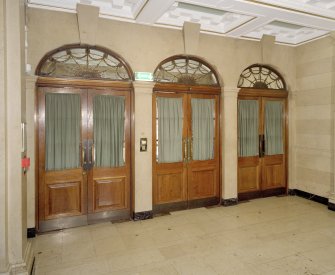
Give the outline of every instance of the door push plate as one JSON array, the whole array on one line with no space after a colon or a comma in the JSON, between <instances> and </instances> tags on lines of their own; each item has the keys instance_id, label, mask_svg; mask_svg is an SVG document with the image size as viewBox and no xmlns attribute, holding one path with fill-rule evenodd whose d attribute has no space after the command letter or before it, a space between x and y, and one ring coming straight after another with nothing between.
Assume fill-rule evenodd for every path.
<instances>
[{"instance_id":1,"label":"door push plate","mask_svg":"<svg viewBox=\"0 0 335 275\"><path fill-rule=\"evenodd\" d=\"M140 138L140 152L146 152L147 150L147 138Z\"/></svg>"}]
</instances>

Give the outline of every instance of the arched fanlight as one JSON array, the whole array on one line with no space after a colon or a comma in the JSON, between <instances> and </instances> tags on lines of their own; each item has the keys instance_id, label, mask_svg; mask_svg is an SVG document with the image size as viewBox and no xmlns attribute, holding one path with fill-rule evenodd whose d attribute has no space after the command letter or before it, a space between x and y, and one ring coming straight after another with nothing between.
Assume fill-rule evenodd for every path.
<instances>
[{"instance_id":1,"label":"arched fanlight","mask_svg":"<svg viewBox=\"0 0 335 275\"><path fill-rule=\"evenodd\" d=\"M73 78L94 79L118 81L128 81L132 80L133 73L128 64L119 56L113 52L103 47L86 45L66 45L68 46L61 47L45 55L40 62L36 70L37 75L46 77L65 78Z\"/></svg>"},{"instance_id":2,"label":"arched fanlight","mask_svg":"<svg viewBox=\"0 0 335 275\"><path fill-rule=\"evenodd\" d=\"M272 68L268 66L259 64L255 64L248 67L241 73L238 84L238 88L244 88L265 89L286 90L286 85L284 80L278 72Z\"/></svg>"},{"instance_id":3,"label":"arched fanlight","mask_svg":"<svg viewBox=\"0 0 335 275\"><path fill-rule=\"evenodd\" d=\"M177 56L173 56L169 58L162 61L157 67L154 73L154 81L161 83L172 83L190 85L202 85L219 86L218 78L215 72L209 64L196 57L183 55L179 55Z\"/></svg>"}]
</instances>

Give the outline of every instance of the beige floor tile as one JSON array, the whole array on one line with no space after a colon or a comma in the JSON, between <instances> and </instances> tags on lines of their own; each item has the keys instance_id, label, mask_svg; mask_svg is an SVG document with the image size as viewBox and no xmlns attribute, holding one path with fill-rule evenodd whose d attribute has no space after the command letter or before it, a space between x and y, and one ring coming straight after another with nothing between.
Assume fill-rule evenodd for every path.
<instances>
[{"instance_id":1,"label":"beige floor tile","mask_svg":"<svg viewBox=\"0 0 335 275\"><path fill-rule=\"evenodd\" d=\"M202 274L211 275L217 275L218 273L213 269L209 266L204 263L198 258L190 256L185 256L171 261L172 264L179 274L192 275L204 275Z\"/></svg>"},{"instance_id":2,"label":"beige floor tile","mask_svg":"<svg viewBox=\"0 0 335 275\"><path fill-rule=\"evenodd\" d=\"M109 254L115 253L122 252L126 250L126 246L122 239L123 238L117 237L119 238L113 237L109 237L111 238L106 238L94 241L93 246L94 246L94 250L97 256L103 256Z\"/></svg>"},{"instance_id":3,"label":"beige floor tile","mask_svg":"<svg viewBox=\"0 0 335 275\"><path fill-rule=\"evenodd\" d=\"M259 270L263 272L267 271L276 274L299 274L303 275L310 274L323 274L327 270L320 265L314 262L303 256L299 253L296 254L263 264L259 266Z\"/></svg>"},{"instance_id":4,"label":"beige floor tile","mask_svg":"<svg viewBox=\"0 0 335 275\"><path fill-rule=\"evenodd\" d=\"M329 245L331 246L324 247L301 253L304 256L312 262L316 263L324 268L328 271L335 269L335 246L333 245Z\"/></svg>"},{"instance_id":5,"label":"beige floor tile","mask_svg":"<svg viewBox=\"0 0 335 275\"><path fill-rule=\"evenodd\" d=\"M38 236L35 240L36 275L90 275L105 275L109 274L122 275L149 275L153 274L172 275L200 275L230 274L243 275L320 274L335 275L335 212L330 211L323 205L297 197L273 197L254 200L229 207L202 208L172 212L171 214L144 221L132 222L132 221L114 224L109 222L55 232Z\"/></svg>"}]
</instances>

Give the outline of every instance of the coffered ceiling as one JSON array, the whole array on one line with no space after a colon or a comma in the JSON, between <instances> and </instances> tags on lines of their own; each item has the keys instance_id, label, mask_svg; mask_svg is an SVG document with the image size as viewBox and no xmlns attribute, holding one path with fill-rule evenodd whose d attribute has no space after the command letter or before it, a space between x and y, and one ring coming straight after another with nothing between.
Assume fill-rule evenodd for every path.
<instances>
[{"instance_id":1,"label":"coffered ceiling","mask_svg":"<svg viewBox=\"0 0 335 275\"><path fill-rule=\"evenodd\" d=\"M174 0L27 0L29 7L50 9L75 13L77 3L99 6L100 10L100 17L164 27L181 29L185 21L199 23L202 32L231 37L246 39L260 40L263 34L276 36L276 42L295 46L324 36L335 30L335 0L182 0L178 1Z\"/></svg>"}]
</instances>

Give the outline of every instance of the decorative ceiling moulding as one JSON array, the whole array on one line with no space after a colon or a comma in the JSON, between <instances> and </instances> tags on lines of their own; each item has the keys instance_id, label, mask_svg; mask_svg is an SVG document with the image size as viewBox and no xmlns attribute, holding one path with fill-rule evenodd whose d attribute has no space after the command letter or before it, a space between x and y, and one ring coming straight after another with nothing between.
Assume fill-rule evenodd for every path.
<instances>
[{"instance_id":1,"label":"decorative ceiling moulding","mask_svg":"<svg viewBox=\"0 0 335 275\"><path fill-rule=\"evenodd\" d=\"M293 45L297 45L310 40L326 35L328 31L310 28L299 25L284 22L275 20L252 31L244 35L244 37L256 39L261 39L263 35L270 35L276 37L276 41L279 42Z\"/></svg>"},{"instance_id":2,"label":"decorative ceiling moulding","mask_svg":"<svg viewBox=\"0 0 335 275\"><path fill-rule=\"evenodd\" d=\"M200 32L212 35L226 36L234 38L259 41L264 34L276 36L275 43L293 46L297 46L327 36L331 31L335 31L335 0L243 0L128 0L27 0L29 7L49 9L75 13L77 3L100 7L99 17L154 26L181 30L185 22L196 23L200 24Z\"/></svg>"},{"instance_id":3,"label":"decorative ceiling moulding","mask_svg":"<svg viewBox=\"0 0 335 275\"><path fill-rule=\"evenodd\" d=\"M251 2L260 3L264 5L278 8L282 8L294 11L316 16L323 17L327 19L335 19L335 0L299 0L301 1L293 0L247 0Z\"/></svg>"},{"instance_id":4,"label":"decorative ceiling moulding","mask_svg":"<svg viewBox=\"0 0 335 275\"><path fill-rule=\"evenodd\" d=\"M221 33L223 34L228 32L253 19L253 17L246 15L208 7L186 3L180 2L175 2L158 20L156 24L172 25L173 26L182 27L185 22L199 23L201 26L201 30L210 32Z\"/></svg>"},{"instance_id":5,"label":"decorative ceiling moulding","mask_svg":"<svg viewBox=\"0 0 335 275\"><path fill-rule=\"evenodd\" d=\"M77 4L81 4L94 6L100 8L100 16L107 16L117 17L135 20L135 19L148 0L108 0L110 1L102 0L28 0L28 5L34 7L39 7L49 9L53 8L69 12L76 12L76 8Z\"/></svg>"}]
</instances>

